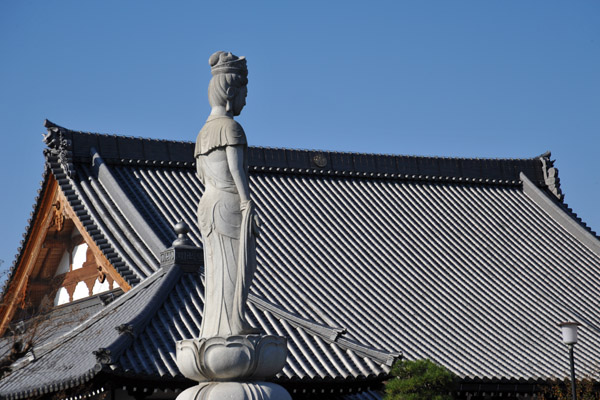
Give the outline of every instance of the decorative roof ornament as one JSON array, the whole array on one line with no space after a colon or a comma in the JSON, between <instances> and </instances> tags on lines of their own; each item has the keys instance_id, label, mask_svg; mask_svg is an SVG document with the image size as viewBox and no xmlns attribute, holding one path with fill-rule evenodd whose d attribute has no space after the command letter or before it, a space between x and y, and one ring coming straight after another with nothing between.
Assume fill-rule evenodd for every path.
<instances>
[{"instance_id":1,"label":"decorative roof ornament","mask_svg":"<svg viewBox=\"0 0 600 400\"><path fill-rule=\"evenodd\" d=\"M244 55L239 57L232 54L231 52L217 51L209 59L209 64L211 67L211 72L213 76L221 74L231 73L241 75L246 77L248 75L248 71Z\"/></svg>"},{"instance_id":2,"label":"decorative roof ornament","mask_svg":"<svg viewBox=\"0 0 600 400\"><path fill-rule=\"evenodd\" d=\"M172 244L173 247L190 246L194 246L193 242L189 239L188 234L190 230L189 226L181 219L175 226L175 231L178 236L176 240Z\"/></svg>"},{"instance_id":3,"label":"decorative roof ornament","mask_svg":"<svg viewBox=\"0 0 600 400\"><path fill-rule=\"evenodd\" d=\"M553 193L561 203L564 199L564 196L560 187L560 180L558 176L558 169L554 167L555 160L550 160L551 154L549 151L539 156L542 163L542 168L544 177L544 181L551 193Z\"/></svg>"},{"instance_id":4,"label":"decorative roof ornament","mask_svg":"<svg viewBox=\"0 0 600 400\"><path fill-rule=\"evenodd\" d=\"M118 334L126 334L132 336L130 337L135 337L134 326L131 324L122 324L114 328L120 333Z\"/></svg>"},{"instance_id":5,"label":"decorative roof ornament","mask_svg":"<svg viewBox=\"0 0 600 400\"><path fill-rule=\"evenodd\" d=\"M188 235L191 230L188 224L181 219L175 226L174 229L177 237L173 242L171 247L161 252L160 257L161 268L167 268L177 264L181 268L183 272L190 273L197 273L203 265L203 254L202 249L194 245L194 244Z\"/></svg>"},{"instance_id":6,"label":"decorative roof ornament","mask_svg":"<svg viewBox=\"0 0 600 400\"><path fill-rule=\"evenodd\" d=\"M112 355L110 349L106 348L99 348L91 353L95 354L96 360L100 365L109 365L113 362L112 357Z\"/></svg>"},{"instance_id":7,"label":"decorative roof ornament","mask_svg":"<svg viewBox=\"0 0 600 400\"><path fill-rule=\"evenodd\" d=\"M58 156L58 160L69 177L75 177L76 173L72 161L72 142L69 137L65 134L67 130L61 126L57 125L46 119L43 124L47 128L48 132L43 139L49 150L51 152Z\"/></svg>"}]
</instances>

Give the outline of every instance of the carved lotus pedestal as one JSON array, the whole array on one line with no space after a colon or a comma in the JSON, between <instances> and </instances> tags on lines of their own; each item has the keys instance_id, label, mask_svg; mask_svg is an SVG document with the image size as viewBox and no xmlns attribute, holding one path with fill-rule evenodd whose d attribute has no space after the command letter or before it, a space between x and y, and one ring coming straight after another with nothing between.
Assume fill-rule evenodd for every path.
<instances>
[{"instance_id":1,"label":"carved lotus pedestal","mask_svg":"<svg viewBox=\"0 0 600 400\"><path fill-rule=\"evenodd\" d=\"M275 336L247 335L243 336L217 337L177 341L177 364L180 371L184 376L200 383L184 391L178 396L176 400L213 400L220 399L243 400L291 400L290 396L283 387L263 380L276 374L282 369L285 363L287 354L286 338Z\"/></svg>"}]
</instances>

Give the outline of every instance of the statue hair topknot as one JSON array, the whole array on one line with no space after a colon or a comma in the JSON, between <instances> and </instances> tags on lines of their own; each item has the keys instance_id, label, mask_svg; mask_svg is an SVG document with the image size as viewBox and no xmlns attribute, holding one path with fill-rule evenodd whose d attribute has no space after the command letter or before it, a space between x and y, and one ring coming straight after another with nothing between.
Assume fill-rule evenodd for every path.
<instances>
[{"instance_id":1,"label":"statue hair topknot","mask_svg":"<svg viewBox=\"0 0 600 400\"><path fill-rule=\"evenodd\" d=\"M220 74L230 73L242 75L246 77L248 73L245 56L237 57L230 52L218 51L210 56L209 60L209 64L211 67L211 72L213 76Z\"/></svg>"}]
</instances>

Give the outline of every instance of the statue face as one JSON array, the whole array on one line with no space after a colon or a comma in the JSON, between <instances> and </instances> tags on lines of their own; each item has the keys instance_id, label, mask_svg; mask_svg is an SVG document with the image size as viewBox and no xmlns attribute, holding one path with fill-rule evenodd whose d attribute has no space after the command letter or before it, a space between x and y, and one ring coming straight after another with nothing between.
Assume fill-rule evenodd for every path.
<instances>
[{"instance_id":1,"label":"statue face","mask_svg":"<svg viewBox=\"0 0 600 400\"><path fill-rule=\"evenodd\" d=\"M243 86L239 91L233 102L232 106L232 111L234 116L238 116L239 115L246 104L247 90L247 86Z\"/></svg>"}]
</instances>

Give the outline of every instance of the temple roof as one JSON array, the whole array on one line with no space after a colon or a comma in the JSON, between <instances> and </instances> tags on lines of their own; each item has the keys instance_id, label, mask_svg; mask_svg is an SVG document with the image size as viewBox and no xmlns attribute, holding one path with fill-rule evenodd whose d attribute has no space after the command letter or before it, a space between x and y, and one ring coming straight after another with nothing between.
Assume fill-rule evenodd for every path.
<instances>
[{"instance_id":1,"label":"temple roof","mask_svg":"<svg viewBox=\"0 0 600 400\"><path fill-rule=\"evenodd\" d=\"M186 381L175 364L175 341L198 336L202 317L203 297L202 274L185 271L180 265L165 265L134 288L91 316L60 335L54 335L32 351L29 357L17 361L10 376L0 382L0 393L5 398L20 398L69 388L86 383L100 374L110 374L127 378L140 377L162 381L160 387L177 387ZM280 382L335 381L339 383L385 377L396 355L366 347L354 342L339 338L340 328L324 326L300 318L259 299L250 302L250 321L253 326L260 327L264 333L287 336L290 356L286 365L275 380Z\"/></svg>"},{"instance_id":2,"label":"temple roof","mask_svg":"<svg viewBox=\"0 0 600 400\"><path fill-rule=\"evenodd\" d=\"M584 323L578 348L578 372L593 375L600 351L597 347L600 313L595 301L600 295L600 241L562 202L559 180L549 153L528 159L464 159L343 153L251 147L250 152L250 187L262 222L261 235L257 244L258 268L251 291L250 306L252 323L290 337L293 350L280 379L360 379L385 375L395 355L435 360L465 379L509 381L534 381L566 376L568 365L557 324L568 319ZM168 274L161 267L159 254L175 240L173 226L182 219L191 227L190 239L202 247L195 213L203 188L195 174L192 142L175 142L75 132L48 123L46 159L48 168L98 247L133 289L104 309L150 295L154 290ZM142 333L112 363L117 370L140 375L178 376L173 364L174 340L195 334L201 315L202 275L179 274L165 300L155 308ZM103 317L104 310L90 323L106 324L108 347L117 338L115 326L126 322L127 314ZM0 385L0 392L17 390L19 371ZM55 359L63 350L56 348L45 357ZM44 364L43 356L22 370ZM91 356L94 346L77 350ZM92 371L97 361L86 361Z\"/></svg>"}]
</instances>

